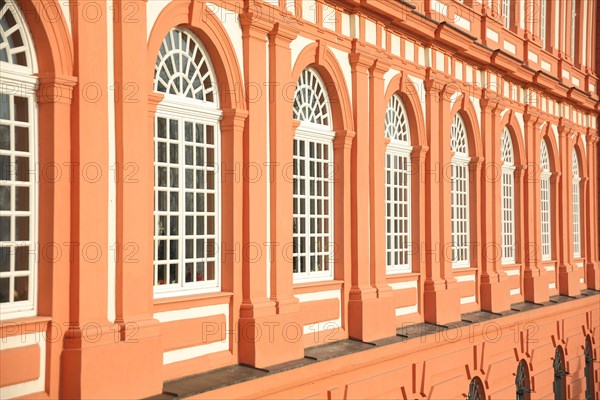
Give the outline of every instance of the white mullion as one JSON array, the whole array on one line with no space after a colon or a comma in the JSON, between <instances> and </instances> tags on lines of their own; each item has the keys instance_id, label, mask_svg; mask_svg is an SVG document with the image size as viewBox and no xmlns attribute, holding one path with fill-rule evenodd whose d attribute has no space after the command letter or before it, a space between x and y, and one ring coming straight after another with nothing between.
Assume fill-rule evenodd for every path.
<instances>
[{"instance_id":1,"label":"white mullion","mask_svg":"<svg viewBox=\"0 0 600 400\"><path fill-rule=\"evenodd\" d=\"M183 117L179 119L178 134L179 143L178 150L178 159L179 175L178 179L179 201L178 224L178 261L178 273L179 285L182 289L185 284L185 219L186 215L185 202L185 139L185 120Z\"/></svg>"}]
</instances>

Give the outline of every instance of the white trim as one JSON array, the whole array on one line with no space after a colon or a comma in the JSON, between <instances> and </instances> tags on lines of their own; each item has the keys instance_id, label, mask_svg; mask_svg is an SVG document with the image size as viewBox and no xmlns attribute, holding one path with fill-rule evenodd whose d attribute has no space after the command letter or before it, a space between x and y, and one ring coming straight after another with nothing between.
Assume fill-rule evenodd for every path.
<instances>
[{"instance_id":1,"label":"white trim","mask_svg":"<svg viewBox=\"0 0 600 400\"><path fill-rule=\"evenodd\" d=\"M323 321L306 325L303 326L303 334L307 334L319 332L326 330L332 329L332 325L336 328L342 328L341 317L342 312L341 307L341 291L337 289L333 290L324 291L308 293L296 294L295 296L300 303L323 300L333 299L337 299L339 305L338 318L334 320Z\"/></svg>"},{"instance_id":2,"label":"white trim","mask_svg":"<svg viewBox=\"0 0 600 400\"><path fill-rule=\"evenodd\" d=\"M28 259L29 267L27 271L2 272L3 277L9 277L28 276L28 300L24 301L0 303L0 315L2 319L28 317L37 315L38 297L38 271L39 265L37 256L39 249L39 152L39 121L36 91L38 84L37 77L31 75L31 70L28 68L3 62L0 62L1 73L0 78L0 93L4 93L12 104L11 97L24 97L28 99L28 110L29 118L27 122L17 121L13 118L8 120L10 126L20 126L29 128L29 152L19 152L14 150L4 150L0 152L22 156L28 155L28 185L18 185L29 187L29 211L2 211L2 215L13 216L26 216L30 218L29 229L29 238L25 241L5 241L13 246L22 243L29 243L29 254ZM15 224L11 224L10 238L15 237ZM12 177L15 172L11 172L11 177L8 184L13 187L16 181ZM14 191L12 189L10 199L12 204ZM12 89L16 84L20 91ZM15 286L9 283L9 291ZM14 135L11 135L11 142L14 142ZM29 38L22 38L26 43ZM14 282L13 278L8 282Z\"/></svg>"},{"instance_id":3,"label":"white trim","mask_svg":"<svg viewBox=\"0 0 600 400\"><path fill-rule=\"evenodd\" d=\"M476 277L475 274L471 274L469 275L459 275L455 277L455 280L458 282L474 282L476 281Z\"/></svg>"},{"instance_id":4,"label":"white trim","mask_svg":"<svg viewBox=\"0 0 600 400\"><path fill-rule=\"evenodd\" d=\"M208 306L198 307L187 309L169 311L154 313L153 317L162 323L200 318L221 315L225 315L225 339L220 341L163 352L163 365L166 365L199 357L216 352L229 350L229 304L219 304Z\"/></svg>"},{"instance_id":5,"label":"white trim","mask_svg":"<svg viewBox=\"0 0 600 400\"><path fill-rule=\"evenodd\" d=\"M23 347L38 344L40 353L39 375L36 380L29 381L7 386L0 388L1 398L6 399L24 396L30 394L44 391L46 374L46 342L44 333L39 332L17 335L2 338L1 342L0 350L5 350ZM18 366L5 366L8 368L14 368Z\"/></svg>"},{"instance_id":6,"label":"white trim","mask_svg":"<svg viewBox=\"0 0 600 400\"><path fill-rule=\"evenodd\" d=\"M108 248L107 305L107 319L111 322L115 321L116 315L116 258L119 253L116 248L116 173L116 138L115 115L115 94L118 89L115 85L114 76L114 48L110 44L107 48L107 73L108 77L107 82L109 90L107 98L108 106L107 110L108 134L108 236ZM113 27L113 0L107 0L107 42L112 45L114 36Z\"/></svg>"},{"instance_id":7,"label":"white trim","mask_svg":"<svg viewBox=\"0 0 600 400\"><path fill-rule=\"evenodd\" d=\"M474 294L473 296L461 297L460 299L460 303L461 305L473 303L476 301L476 297Z\"/></svg>"}]
</instances>

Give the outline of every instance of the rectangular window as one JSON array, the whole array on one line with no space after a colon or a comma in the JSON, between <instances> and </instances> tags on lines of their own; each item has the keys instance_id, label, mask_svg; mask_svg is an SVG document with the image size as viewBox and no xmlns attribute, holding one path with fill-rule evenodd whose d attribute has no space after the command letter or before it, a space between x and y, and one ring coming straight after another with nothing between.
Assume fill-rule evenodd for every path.
<instances>
[{"instance_id":1,"label":"rectangular window","mask_svg":"<svg viewBox=\"0 0 600 400\"><path fill-rule=\"evenodd\" d=\"M509 30L511 21L510 20L510 0L502 0L502 15L504 18L504 27Z\"/></svg>"},{"instance_id":2,"label":"rectangular window","mask_svg":"<svg viewBox=\"0 0 600 400\"><path fill-rule=\"evenodd\" d=\"M171 293L187 289L207 291L219 290L220 272L220 262L218 254L219 232L218 214L219 202L217 158L217 125L181 118L171 118L159 116L156 120L155 134L154 233L154 281L155 293Z\"/></svg>"},{"instance_id":3,"label":"rectangular window","mask_svg":"<svg viewBox=\"0 0 600 400\"><path fill-rule=\"evenodd\" d=\"M333 278L333 155L332 144L330 140L321 140L314 138L300 138L297 133L294 141L293 162L293 266L294 282L321 280Z\"/></svg>"},{"instance_id":4,"label":"rectangular window","mask_svg":"<svg viewBox=\"0 0 600 400\"><path fill-rule=\"evenodd\" d=\"M386 264L388 273L409 272L412 270L411 265L411 250L410 245L411 237L410 180L410 163L408 154L389 152L386 155Z\"/></svg>"},{"instance_id":5,"label":"rectangular window","mask_svg":"<svg viewBox=\"0 0 600 400\"><path fill-rule=\"evenodd\" d=\"M580 212L579 189L579 179L574 179L573 186L573 241L574 257L577 258L581 257L581 246L580 223Z\"/></svg>"},{"instance_id":6,"label":"rectangular window","mask_svg":"<svg viewBox=\"0 0 600 400\"><path fill-rule=\"evenodd\" d=\"M468 267L470 258L469 227L469 179L468 162L460 160L459 161L453 160L452 165L451 196L452 247L452 257L453 267L457 268L462 267Z\"/></svg>"},{"instance_id":7,"label":"rectangular window","mask_svg":"<svg viewBox=\"0 0 600 400\"><path fill-rule=\"evenodd\" d=\"M547 260L551 259L551 226L550 195L550 178L542 176L541 182L541 229L542 251L542 259Z\"/></svg>"},{"instance_id":8,"label":"rectangular window","mask_svg":"<svg viewBox=\"0 0 600 400\"><path fill-rule=\"evenodd\" d=\"M547 21L547 0L540 0L540 38L542 42L542 48L545 49L546 47Z\"/></svg>"},{"instance_id":9,"label":"rectangular window","mask_svg":"<svg viewBox=\"0 0 600 400\"><path fill-rule=\"evenodd\" d=\"M18 317L32 316L36 314L36 281L37 263L35 258L37 237L36 228L37 201L36 196L36 150L34 130L34 102L32 96L22 96L0 93L0 312L3 316Z\"/></svg>"},{"instance_id":10,"label":"rectangular window","mask_svg":"<svg viewBox=\"0 0 600 400\"><path fill-rule=\"evenodd\" d=\"M502 174L502 248L502 264L511 264L515 262L515 233L514 210L514 175L512 169L503 169Z\"/></svg>"},{"instance_id":11,"label":"rectangular window","mask_svg":"<svg viewBox=\"0 0 600 400\"><path fill-rule=\"evenodd\" d=\"M573 59L575 59L575 54L576 34L577 15L576 8L576 0L571 0L571 27L570 54Z\"/></svg>"}]
</instances>

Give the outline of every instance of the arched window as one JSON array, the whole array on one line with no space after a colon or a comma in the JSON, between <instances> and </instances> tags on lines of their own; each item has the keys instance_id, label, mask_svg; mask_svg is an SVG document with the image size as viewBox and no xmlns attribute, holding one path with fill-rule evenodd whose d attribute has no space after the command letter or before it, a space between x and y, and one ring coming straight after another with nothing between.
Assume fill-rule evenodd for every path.
<instances>
[{"instance_id":1,"label":"arched window","mask_svg":"<svg viewBox=\"0 0 600 400\"><path fill-rule=\"evenodd\" d=\"M479 377L475 376L470 382L467 396L465 400L485 400L485 392L483 383Z\"/></svg>"},{"instance_id":2,"label":"arched window","mask_svg":"<svg viewBox=\"0 0 600 400\"><path fill-rule=\"evenodd\" d=\"M572 173L573 183L572 181L573 189L572 198L573 236L573 247L574 257L577 258L581 257L581 253L580 210L580 180L581 182L579 164L576 150L573 148L572 155Z\"/></svg>"},{"instance_id":3,"label":"arched window","mask_svg":"<svg viewBox=\"0 0 600 400\"><path fill-rule=\"evenodd\" d=\"M316 70L309 67L302 71L297 83L293 107L293 117L301 122L294 135L293 156L294 160L293 185L293 272L295 281L310 281L333 278L333 259L330 250L333 246L333 140L335 135L331 127L331 111L324 83Z\"/></svg>"},{"instance_id":4,"label":"arched window","mask_svg":"<svg viewBox=\"0 0 600 400\"><path fill-rule=\"evenodd\" d=\"M220 159L220 132L219 121L222 113L218 109L218 96L214 71L206 51L197 37L186 29L176 28L169 32L161 45L156 62L154 85L155 91L166 94L158 106L155 120L154 157L155 195L154 228L154 287L156 296L187 294L196 291L214 291L220 289L220 258L217 250L220 240L220 180L217 166Z\"/></svg>"},{"instance_id":5,"label":"arched window","mask_svg":"<svg viewBox=\"0 0 600 400\"><path fill-rule=\"evenodd\" d=\"M412 271L409 245L411 240L411 214L410 155L412 148L410 144L410 130L406 110L400 96L394 94L388 103L385 118L385 136L391 140L386 149L386 161L385 165L386 173L386 263L388 273L407 272Z\"/></svg>"},{"instance_id":6,"label":"arched window","mask_svg":"<svg viewBox=\"0 0 600 400\"><path fill-rule=\"evenodd\" d=\"M530 395L531 392L530 383L529 369L526 360L521 360L518 365L517 370L515 382L516 388L516 400L529 400L531 396Z\"/></svg>"},{"instance_id":7,"label":"arched window","mask_svg":"<svg viewBox=\"0 0 600 400\"><path fill-rule=\"evenodd\" d=\"M542 260L550 260L552 255L551 246L551 195L550 176L551 178L549 155L546 143L542 140L540 152L540 167L541 171L540 182L540 199L541 221Z\"/></svg>"},{"instance_id":8,"label":"arched window","mask_svg":"<svg viewBox=\"0 0 600 400\"><path fill-rule=\"evenodd\" d=\"M35 316L37 305L37 265L36 256L38 206L37 175L37 131L38 127L36 98L35 93L37 85L36 73L37 67L32 40L27 26L19 8L14 2L0 1L0 259L0 315L4 318Z\"/></svg>"},{"instance_id":9,"label":"arched window","mask_svg":"<svg viewBox=\"0 0 600 400\"><path fill-rule=\"evenodd\" d=\"M453 119L451 129L451 149L453 153L451 164L451 212L452 240L452 257L453 267L468 267L470 258L469 227L469 217L470 213L469 200L469 164L470 158L468 154L468 144L466 128L462 117L457 113Z\"/></svg>"},{"instance_id":10,"label":"arched window","mask_svg":"<svg viewBox=\"0 0 600 400\"><path fill-rule=\"evenodd\" d=\"M584 353L585 361L585 366L586 388L586 400L594 400L594 393L595 389L594 384L594 378L593 363L594 359L593 354L591 339L589 335L586 336Z\"/></svg>"},{"instance_id":11,"label":"arched window","mask_svg":"<svg viewBox=\"0 0 600 400\"><path fill-rule=\"evenodd\" d=\"M554 382L553 386L554 396L555 400L566 400L566 376L568 373L566 370L563 350L561 346L557 346L553 363L554 373Z\"/></svg>"},{"instance_id":12,"label":"arched window","mask_svg":"<svg viewBox=\"0 0 600 400\"><path fill-rule=\"evenodd\" d=\"M501 233L502 237L502 264L511 264L515 262L515 221L514 198L515 194L514 181L514 169L515 171L513 144L509 130L505 126L501 139L501 157L502 163L501 182L502 185L501 192L502 207L501 211L502 217Z\"/></svg>"}]
</instances>

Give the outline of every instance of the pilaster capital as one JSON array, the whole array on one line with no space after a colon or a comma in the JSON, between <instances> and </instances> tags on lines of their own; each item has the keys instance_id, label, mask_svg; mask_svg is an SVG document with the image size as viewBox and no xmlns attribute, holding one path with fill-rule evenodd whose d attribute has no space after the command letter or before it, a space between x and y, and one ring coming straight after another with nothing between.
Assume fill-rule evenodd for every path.
<instances>
[{"instance_id":1,"label":"pilaster capital","mask_svg":"<svg viewBox=\"0 0 600 400\"><path fill-rule=\"evenodd\" d=\"M367 52L364 45L360 43L356 38L352 42L352 47L349 59L352 70L356 70L361 72L365 72L369 70L373 65L378 58Z\"/></svg>"},{"instance_id":2,"label":"pilaster capital","mask_svg":"<svg viewBox=\"0 0 600 400\"><path fill-rule=\"evenodd\" d=\"M51 73L43 73L38 75L37 99L38 103L52 103L71 104L73 97L73 89L76 85L78 81L76 77L68 75L62 75Z\"/></svg>"},{"instance_id":3,"label":"pilaster capital","mask_svg":"<svg viewBox=\"0 0 600 400\"><path fill-rule=\"evenodd\" d=\"M293 41L298 36L299 30L295 25L285 24L278 22L273 25L273 29L269 33L269 40L274 42L275 44L287 47L291 41Z\"/></svg>"},{"instance_id":4,"label":"pilaster capital","mask_svg":"<svg viewBox=\"0 0 600 400\"><path fill-rule=\"evenodd\" d=\"M164 94L155 92L153 90L148 96L148 111L152 117L155 113L158 105L164 98Z\"/></svg>"},{"instance_id":5,"label":"pilaster capital","mask_svg":"<svg viewBox=\"0 0 600 400\"><path fill-rule=\"evenodd\" d=\"M350 150L356 133L357 132L349 130L340 130L336 132L336 137L334 141L334 149L341 148Z\"/></svg>"},{"instance_id":6,"label":"pilaster capital","mask_svg":"<svg viewBox=\"0 0 600 400\"><path fill-rule=\"evenodd\" d=\"M525 124L526 124L535 128L540 128L545 121L542 117L542 115L540 111L534 108L530 105L526 105L524 110L523 117Z\"/></svg>"}]
</instances>

